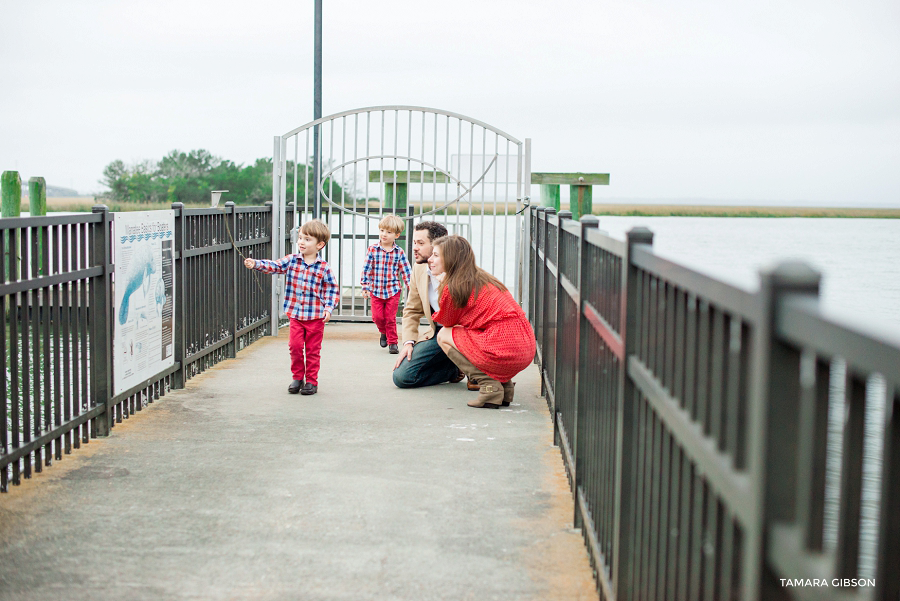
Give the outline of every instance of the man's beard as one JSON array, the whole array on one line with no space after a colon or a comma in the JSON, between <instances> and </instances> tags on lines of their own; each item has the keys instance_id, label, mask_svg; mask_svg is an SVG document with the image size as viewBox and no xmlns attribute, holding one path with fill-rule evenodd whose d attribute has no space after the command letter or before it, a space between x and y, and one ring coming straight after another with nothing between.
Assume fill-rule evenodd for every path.
<instances>
[{"instance_id":1,"label":"man's beard","mask_svg":"<svg viewBox=\"0 0 900 601\"><path fill-rule=\"evenodd\" d=\"M428 260L427 258L419 258L419 256L417 255L415 255L415 262L418 264L426 264Z\"/></svg>"}]
</instances>

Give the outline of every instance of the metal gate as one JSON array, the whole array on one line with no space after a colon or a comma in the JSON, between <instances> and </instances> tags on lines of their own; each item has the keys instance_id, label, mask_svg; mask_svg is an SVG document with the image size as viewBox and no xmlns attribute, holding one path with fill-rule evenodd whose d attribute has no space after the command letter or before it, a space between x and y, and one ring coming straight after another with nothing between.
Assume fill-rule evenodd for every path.
<instances>
[{"instance_id":1,"label":"metal gate","mask_svg":"<svg viewBox=\"0 0 900 601\"><path fill-rule=\"evenodd\" d=\"M529 204L530 140L523 142L488 124L455 113L429 108L402 106L382 106L345 111L313 121L275 138L273 168L274 239L273 256L280 257L287 253L296 237L295 226L313 217L315 208L314 144L318 141L321 168L318 184L322 219L329 225L333 235L323 254L330 263L341 286L341 300L332 318L344 321L371 321L370 306L361 294L360 277L368 246L378 240L378 222L385 214L397 214L407 222L399 242L413 263L411 229L421 220L434 220L446 225L450 233L465 236L473 246L479 266L496 275L520 300L523 210ZM283 284L277 283L273 297L273 315L281 312Z\"/></svg>"}]
</instances>

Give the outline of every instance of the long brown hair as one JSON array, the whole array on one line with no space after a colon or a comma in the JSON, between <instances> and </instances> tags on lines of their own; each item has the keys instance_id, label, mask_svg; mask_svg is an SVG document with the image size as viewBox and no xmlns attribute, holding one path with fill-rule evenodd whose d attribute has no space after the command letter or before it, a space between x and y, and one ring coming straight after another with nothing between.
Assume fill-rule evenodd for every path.
<instances>
[{"instance_id":1,"label":"long brown hair","mask_svg":"<svg viewBox=\"0 0 900 601\"><path fill-rule=\"evenodd\" d=\"M487 285L493 285L501 291L508 290L498 279L483 269L477 267L473 249L466 239L456 235L451 235L436 239L432 245L440 248L441 257L445 271L445 276L438 292L439 298L445 288L449 288L451 298L457 310L465 307L474 289L476 299L482 288Z\"/></svg>"}]
</instances>

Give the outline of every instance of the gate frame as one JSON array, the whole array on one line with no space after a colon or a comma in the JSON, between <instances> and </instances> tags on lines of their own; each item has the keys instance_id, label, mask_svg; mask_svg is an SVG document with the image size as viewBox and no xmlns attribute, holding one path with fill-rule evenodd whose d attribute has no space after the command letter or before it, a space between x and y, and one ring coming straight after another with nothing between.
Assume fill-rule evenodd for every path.
<instances>
[{"instance_id":1,"label":"gate frame","mask_svg":"<svg viewBox=\"0 0 900 601\"><path fill-rule=\"evenodd\" d=\"M367 107L343 111L314 120L291 130L284 134L274 136L273 146L273 184L272 197L273 213L272 230L273 234L272 247L273 259L284 257L287 241L293 244L299 224L298 207L294 203L290 229L286 228L288 222L287 207L287 140L314 127L316 134L322 124L349 116L380 111L402 111L430 113L465 122L491 132L515 145L517 149L515 199L516 203L515 258L513 293L519 303L523 303L527 273L523 260L525 246L530 238L530 225L523 215L530 203L531 139L527 137L523 142L503 131L482 121L454 112L428 107L401 105L384 105ZM276 317L272 320L269 335L276 336L278 331L284 292L283 276L274 276L272 292L272 315ZM323 197L330 204L339 207L324 195L324 181L319 177L314 179L317 188L313 204L313 216L321 217ZM306 168L307 174L318 168L321 177L321 162L323 142L321 135L316 135L319 163ZM460 202L484 179L483 175L464 193L441 208L445 210ZM410 156L384 155L395 160L409 160ZM336 314L331 320L338 321L356 321ZM400 215L403 220L410 221L419 216L410 213L406 216ZM352 211L356 215L366 218L373 217ZM424 158L415 160L424 162Z\"/></svg>"}]
</instances>

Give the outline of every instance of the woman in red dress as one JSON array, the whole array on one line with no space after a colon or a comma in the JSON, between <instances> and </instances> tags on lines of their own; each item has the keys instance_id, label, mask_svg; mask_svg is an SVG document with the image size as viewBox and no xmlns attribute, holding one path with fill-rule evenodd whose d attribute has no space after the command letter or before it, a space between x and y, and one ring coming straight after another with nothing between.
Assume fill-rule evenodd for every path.
<instances>
[{"instance_id":1,"label":"woman in red dress","mask_svg":"<svg viewBox=\"0 0 900 601\"><path fill-rule=\"evenodd\" d=\"M513 397L514 389L513 377L528 366L534 360L536 345L533 331L524 312L503 284L496 278L476 265L473 250L466 240L458 236L447 236L433 241L433 253L428 262L431 273L442 281L438 291L439 309L432 317L434 321L444 326L437 334L438 343L450 359L473 381L479 384L479 398L468 403L472 407L496 408L509 404Z\"/></svg>"}]
</instances>

